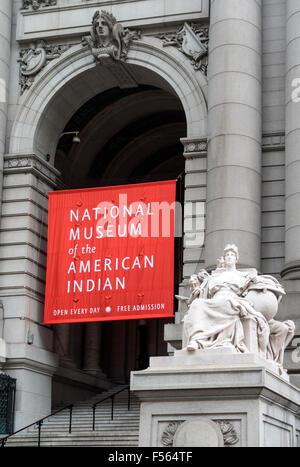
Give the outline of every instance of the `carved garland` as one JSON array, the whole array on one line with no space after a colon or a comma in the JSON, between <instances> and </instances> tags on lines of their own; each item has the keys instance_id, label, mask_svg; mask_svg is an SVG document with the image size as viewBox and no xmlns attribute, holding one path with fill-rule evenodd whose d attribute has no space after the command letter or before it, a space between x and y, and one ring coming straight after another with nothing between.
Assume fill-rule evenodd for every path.
<instances>
[{"instance_id":1,"label":"carved garland","mask_svg":"<svg viewBox=\"0 0 300 467\"><path fill-rule=\"evenodd\" d=\"M223 420L214 420L214 422L218 424L223 436L224 446L227 447L233 446L235 444L239 441L236 431L233 425L229 421ZM185 421L175 421L168 424L161 437L161 444L166 447L173 447L173 443L175 434L178 428Z\"/></svg>"},{"instance_id":2,"label":"carved garland","mask_svg":"<svg viewBox=\"0 0 300 467\"><path fill-rule=\"evenodd\" d=\"M23 9L29 9L30 7L34 10L36 10L40 8L40 7L44 7L53 6L57 4L57 0L23 0Z\"/></svg>"}]
</instances>

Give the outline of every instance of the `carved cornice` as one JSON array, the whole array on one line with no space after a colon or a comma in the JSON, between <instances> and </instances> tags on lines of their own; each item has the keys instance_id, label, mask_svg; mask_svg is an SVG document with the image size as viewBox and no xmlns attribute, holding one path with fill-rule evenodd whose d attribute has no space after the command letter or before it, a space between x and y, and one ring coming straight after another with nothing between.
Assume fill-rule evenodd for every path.
<instances>
[{"instance_id":1,"label":"carved cornice","mask_svg":"<svg viewBox=\"0 0 300 467\"><path fill-rule=\"evenodd\" d=\"M262 138L262 145L263 151L267 152L268 151L274 151L285 150L285 133L283 132L276 132L272 133L264 134Z\"/></svg>"},{"instance_id":2,"label":"carved cornice","mask_svg":"<svg viewBox=\"0 0 300 467\"><path fill-rule=\"evenodd\" d=\"M188 159L189 158L194 158L198 157L203 158L207 156L207 146L208 146L206 138L181 138L181 140L180 140L184 147L184 157Z\"/></svg>"},{"instance_id":3,"label":"carved cornice","mask_svg":"<svg viewBox=\"0 0 300 467\"><path fill-rule=\"evenodd\" d=\"M50 186L55 187L57 183L56 181L60 175L60 172L40 157L34 154L19 155L19 154L8 154L4 156L4 167L3 171L4 175L9 175L15 173L24 173L28 172L32 173L45 182Z\"/></svg>"},{"instance_id":4,"label":"carved cornice","mask_svg":"<svg viewBox=\"0 0 300 467\"><path fill-rule=\"evenodd\" d=\"M44 7L53 6L57 4L57 0L23 0L23 4L22 9L28 9L37 10L41 7Z\"/></svg>"}]
</instances>

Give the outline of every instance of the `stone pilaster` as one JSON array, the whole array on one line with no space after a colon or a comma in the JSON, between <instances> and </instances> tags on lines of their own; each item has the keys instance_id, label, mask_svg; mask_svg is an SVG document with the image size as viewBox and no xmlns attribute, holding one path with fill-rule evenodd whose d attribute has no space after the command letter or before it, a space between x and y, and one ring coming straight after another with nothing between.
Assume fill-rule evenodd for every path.
<instances>
[{"instance_id":1,"label":"stone pilaster","mask_svg":"<svg viewBox=\"0 0 300 467\"><path fill-rule=\"evenodd\" d=\"M184 239L183 277L187 281L191 275L199 271L204 264L204 252L205 222L206 188L207 145L207 139L198 139L182 138L181 141L184 146L185 168L185 193L184 216L184 227L183 231Z\"/></svg>"},{"instance_id":2,"label":"stone pilaster","mask_svg":"<svg viewBox=\"0 0 300 467\"><path fill-rule=\"evenodd\" d=\"M206 198L206 179L207 157L207 138L182 138L181 141L184 147L185 167L185 187L184 210L184 226L183 230L184 242L183 265L183 281L179 288L179 295L189 296L189 279L191 275L197 273L200 269L204 267L204 250L205 228ZM164 339L169 345L168 350L170 354L176 349L180 349L182 345L182 326L181 319L186 311L186 307L179 302L174 324L166 324L164 327Z\"/></svg>"},{"instance_id":3,"label":"stone pilaster","mask_svg":"<svg viewBox=\"0 0 300 467\"><path fill-rule=\"evenodd\" d=\"M10 0L4 0L0 2L0 13L1 35L0 60L0 214L1 212L3 178L3 161L5 150L5 144L7 121L7 101L8 93L9 73L11 46L11 35L12 13L12 6L13 2Z\"/></svg>"},{"instance_id":4,"label":"stone pilaster","mask_svg":"<svg viewBox=\"0 0 300 467\"><path fill-rule=\"evenodd\" d=\"M240 251L240 266L260 268L261 216L261 135L262 131L261 118L261 46L262 34L261 30L262 14L260 0L211 0L211 11L208 77L209 86L208 97L207 214L206 219L205 263L207 268L215 267L216 257L221 256L225 243L236 243Z\"/></svg>"},{"instance_id":5,"label":"stone pilaster","mask_svg":"<svg viewBox=\"0 0 300 467\"><path fill-rule=\"evenodd\" d=\"M58 365L57 357L53 352L53 333L51 328L43 324L45 280L46 273L48 192L55 187L58 172L43 159L33 154L19 155L9 154L4 157L4 176L2 210L2 218L0 235L1 274L0 285L0 300L3 304L4 318L4 338L6 342L6 362L1 366L4 371L17 379L16 412L15 429L19 428L41 417L49 414L51 410L51 396L52 376Z\"/></svg>"},{"instance_id":6,"label":"stone pilaster","mask_svg":"<svg viewBox=\"0 0 300 467\"><path fill-rule=\"evenodd\" d=\"M300 38L299 34L300 22L300 3L295 0L287 0L287 24L286 65L286 206L285 241L285 265L281 275L286 279L300 279L300 212L299 208L300 200L300 187L299 183L300 175L300 154L299 150L300 142L300 103L293 96L297 90L296 87L300 85Z\"/></svg>"}]
</instances>

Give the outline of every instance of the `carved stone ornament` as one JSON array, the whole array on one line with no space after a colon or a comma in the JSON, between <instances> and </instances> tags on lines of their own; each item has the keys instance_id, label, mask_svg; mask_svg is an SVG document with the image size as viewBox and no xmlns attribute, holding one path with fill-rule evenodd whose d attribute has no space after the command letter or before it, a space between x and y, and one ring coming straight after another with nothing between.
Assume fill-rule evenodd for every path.
<instances>
[{"instance_id":1,"label":"carved stone ornament","mask_svg":"<svg viewBox=\"0 0 300 467\"><path fill-rule=\"evenodd\" d=\"M33 82L36 75L46 66L48 62L61 56L61 54L69 48L69 45L48 45L43 41L41 41L36 44L32 44L29 48L20 50L20 57L18 61L20 64L20 79L21 95L27 89L29 89Z\"/></svg>"},{"instance_id":2,"label":"carved stone ornament","mask_svg":"<svg viewBox=\"0 0 300 467\"><path fill-rule=\"evenodd\" d=\"M221 431L223 439L224 446L229 447L234 445L238 443L239 439L233 424L226 420L213 420L217 425ZM163 432L161 438L161 444L165 447L173 447L174 441L174 437L178 429L184 423L183 419L182 421L178 421L170 422Z\"/></svg>"},{"instance_id":3,"label":"carved stone ornament","mask_svg":"<svg viewBox=\"0 0 300 467\"><path fill-rule=\"evenodd\" d=\"M53 6L57 4L57 0L23 0L23 9L27 9L31 8L34 10L36 10L40 8L40 7L44 7Z\"/></svg>"},{"instance_id":4,"label":"carved stone ornament","mask_svg":"<svg viewBox=\"0 0 300 467\"><path fill-rule=\"evenodd\" d=\"M20 155L13 155L9 154L4 156L4 166L3 170L5 175L9 175L17 173L31 173L40 179L44 181L48 185L53 187L57 185L57 179L60 175L59 171L45 161L40 157L34 154Z\"/></svg>"},{"instance_id":5,"label":"carved stone ornament","mask_svg":"<svg viewBox=\"0 0 300 467\"><path fill-rule=\"evenodd\" d=\"M184 421L176 421L168 424L168 425L164 431L161 438L161 444L166 447L172 447L173 445L174 436L178 428L183 422Z\"/></svg>"},{"instance_id":6,"label":"carved stone ornament","mask_svg":"<svg viewBox=\"0 0 300 467\"><path fill-rule=\"evenodd\" d=\"M118 23L115 17L107 11L102 10L100 11L96 11L92 20L92 27L89 36L84 36L82 39L82 45L89 47L97 63L101 63L103 58L110 58L116 61L121 60L125 61L127 56L130 44L132 40L139 39L141 36L140 32L124 29L122 25Z\"/></svg>"},{"instance_id":7,"label":"carved stone ornament","mask_svg":"<svg viewBox=\"0 0 300 467\"><path fill-rule=\"evenodd\" d=\"M174 33L167 33L157 36L157 37L163 41L163 47L171 46L175 47L191 59L191 63L195 70L200 71L207 76L208 54L209 28L185 22L181 28Z\"/></svg>"},{"instance_id":8,"label":"carved stone ornament","mask_svg":"<svg viewBox=\"0 0 300 467\"><path fill-rule=\"evenodd\" d=\"M283 287L274 277L267 275L259 275L256 269L237 270L236 266L239 256L238 248L232 244L228 244L224 249L223 256L217 260L217 268L210 274L205 270L201 270L198 274L190 277L190 297L175 296L177 299L185 303L188 309L183 319L183 340L186 344L186 350L193 353L198 350L224 348L230 349L234 353L254 353L271 362L274 368L280 375L285 374L283 367L283 361L284 351L293 338L295 329L295 323L289 320L282 322L275 319L280 301L285 294Z\"/></svg>"},{"instance_id":9,"label":"carved stone ornament","mask_svg":"<svg viewBox=\"0 0 300 467\"><path fill-rule=\"evenodd\" d=\"M224 446L230 447L237 443L239 440L236 431L234 427L229 421L223 420L215 420L215 423L217 423L222 433L224 442Z\"/></svg>"}]
</instances>

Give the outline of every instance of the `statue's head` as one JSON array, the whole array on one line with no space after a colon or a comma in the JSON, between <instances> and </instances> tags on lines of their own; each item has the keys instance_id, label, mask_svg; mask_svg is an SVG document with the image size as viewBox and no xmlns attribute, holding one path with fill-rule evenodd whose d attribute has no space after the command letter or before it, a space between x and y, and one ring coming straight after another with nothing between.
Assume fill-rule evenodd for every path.
<instances>
[{"instance_id":1,"label":"statue's head","mask_svg":"<svg viewBox=\"0 0 300 467\"><path fill-rule=\"evenodd\" d=\"M92 25L93 23L93 31L94 35L100 39L100 41L105 41L111 38L113 29L116 23L116 19L113 15L106 11L102 10L100 12L96 11L95 15L94 13Z\"/></svg>"},{"instance_id":2,"label":"statue's head","mask_svg":"<svg viewBox=\"0 0 300 467\"><path fill-rule=\"evenodd\" d=\"M235 265L239 260L239 254L237 246L233 244L228 244L224 249L224 251L223 256L225 265L234 263Z\"/></svg>"}]
</instances>

